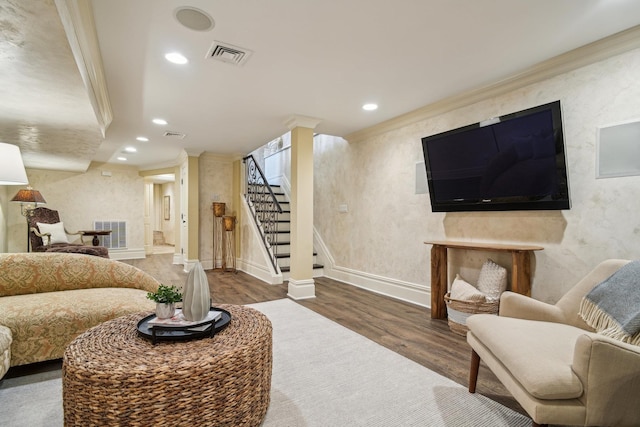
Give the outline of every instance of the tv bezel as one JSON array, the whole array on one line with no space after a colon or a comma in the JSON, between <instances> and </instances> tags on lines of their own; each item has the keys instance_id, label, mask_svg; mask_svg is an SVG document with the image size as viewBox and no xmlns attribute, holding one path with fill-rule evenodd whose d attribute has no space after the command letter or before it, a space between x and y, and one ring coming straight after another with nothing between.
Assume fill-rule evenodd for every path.
<instances>
[{"instance_id":1,"label":"tv bezel","mask_svg":"<svg viewBox=\"0 0 640 427\"><path fill-rule=\"evenodd\" d=\"M422 138L422 143L425 166L431 204L432 212L522 211L533 210L567 210L571 207L562 117L560 100L541 105L509 114L428 136ZM508 198L485 200L438 201L435 196L427 145L429 141L487 126L493 126L498 123L523 117L545 110L550 110L552 114L554 140L556 148L556 166L555 171L558 184L558 188L557 199L523 200L514 200L515 198Z\"/></svg>"}]
</instances>

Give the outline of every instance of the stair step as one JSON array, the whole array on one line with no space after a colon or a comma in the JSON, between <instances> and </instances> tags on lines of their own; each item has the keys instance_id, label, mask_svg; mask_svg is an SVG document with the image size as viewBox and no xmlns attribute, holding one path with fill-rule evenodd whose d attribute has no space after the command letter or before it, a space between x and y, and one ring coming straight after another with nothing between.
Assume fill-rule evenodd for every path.
<instances>
[{"instance_id":1,"label":"stair step","mask_svg":"<svg viewBox=\"0 0 640 427\"><path fill-rule=\"evenodd\" d=\"M283 266L285 267L280 267L281 272L288 272L290 271L290 267L288 266ZM313 269L319 269L323 268L323 265L319 264L313 264Z\"/></svg>"},{"instance_id":2,"label":"stair step","mask_svg":"<svg viewBox=\"0 0 640 427\"><path fill-rule=\"evenodd\" d=\"M263 209L257 209L254 211L259 212L272 212L271 210ZM292 212L288 209L284 209L283 208L282 213L285 213L289 214Z\"/></svg>"},{"instance_id":3,"label":"stair step","mask_svg":"<svg viewBox=\"0 0 640 427\"><path fill-rule=\"evenodd\" d=\"M289 253L278 253L277 255L276 253L276 258L290 258L291 254ZM313 254L313 256L317 256L317 252L314 251Z\"/></svg>"}]
</instances>

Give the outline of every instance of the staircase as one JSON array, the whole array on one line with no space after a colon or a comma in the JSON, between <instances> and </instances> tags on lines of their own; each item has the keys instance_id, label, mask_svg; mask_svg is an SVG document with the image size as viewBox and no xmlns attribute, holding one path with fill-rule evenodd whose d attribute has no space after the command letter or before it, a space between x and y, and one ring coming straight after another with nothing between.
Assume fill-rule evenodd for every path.
<instances>
[{"instance_id":1,"label":"staircase","mask_svg":"<svg viewBox=\"0 0 640 427\"><path fill-rule=\"evenodd\" d=\"M245 196L253 215L266 249L270 252L271 262L274 268L282 273L283 280L288 280L290 276L290 254L291 250L290 237L290 203L281 187L269 185L260 167L251 154L243 159L246 166L246 181ZM313 277L323 276L323 266L317 263L317 254L314 250L313 257Z\"/></svg>"},{"instance_id":2,"label":"staircase","mask_svg":"<svg viewBox=\"0 0 640 427\"><path fill-rule=\"evenodd\" d=\"M283 275L284 280L289 280L290 264L290 203L281 187L277 185L272 185L271 187L282 209L282 213L278 215L278 230L276 236L276 241L271 245L276 247L275 252L278 266ZM313 258L313 277L319 277L323 275L323 266L317 262L317 253L314 249Z\"/></svg>"}]
</instances>

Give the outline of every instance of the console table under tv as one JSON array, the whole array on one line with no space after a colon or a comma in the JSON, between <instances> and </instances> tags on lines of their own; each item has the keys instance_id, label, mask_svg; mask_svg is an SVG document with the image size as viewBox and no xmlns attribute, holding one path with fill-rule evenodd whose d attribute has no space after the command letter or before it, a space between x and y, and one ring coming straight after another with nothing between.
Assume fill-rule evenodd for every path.
<instances>
[{"instance_id":1,"label":"console table under tv","mask_svg":"<svg viewBox=\"0 0 640 427\"><path fill-rule=\"evenodd\" d=\"M482 243L476 243L457 241L429 241L424 243L433 245L431 251L431 318L438 319L443 319L447 317L446 306L444 297L448 289L448 268L447 253L449 248L454 249L506 252L512 253L512 264L511 291L525 295L530 296L531 292L531 270L530 255L532 251L544 250L539 246L512 244Z\"/></svg>"}]
</instances>

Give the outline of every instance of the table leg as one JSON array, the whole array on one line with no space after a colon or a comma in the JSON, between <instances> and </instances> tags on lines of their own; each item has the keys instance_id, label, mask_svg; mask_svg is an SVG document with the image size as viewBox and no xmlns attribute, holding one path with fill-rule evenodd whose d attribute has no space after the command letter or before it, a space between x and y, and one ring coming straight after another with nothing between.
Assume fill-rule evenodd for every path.
<instances>
[{"instance_id":1,"label":"table leg","mask_svg":"<svg viewBox=\"0 0 640 427\"><path fill-rule=\"evenodd\" d=\"M94 235L92 241L93 246L98 246L99 244L99 239L97 235Z\"/></svg>"},{"instance_id":2,"label":"table leg","mask_svg":"<svg viewBox=\"0 0 640 427\"><path fill-rule=\"evenodd\" d=\"M431 252L431 318L436 319L444 319L447 317L446 306L444 299L444 297L447 291L448 274L447 259L447 246L433 245Z\"/></svg>"},{"instance_id":3,"label":"table leg","mask_svg":"<svg viewBox=\"0 0 640 427\"><path fill-rule=\"evenodd\" d=\"M531 296L531 276L530 251L512 251L512 279L511 290L522 295Z\"/></svg>"}]
</instances>

